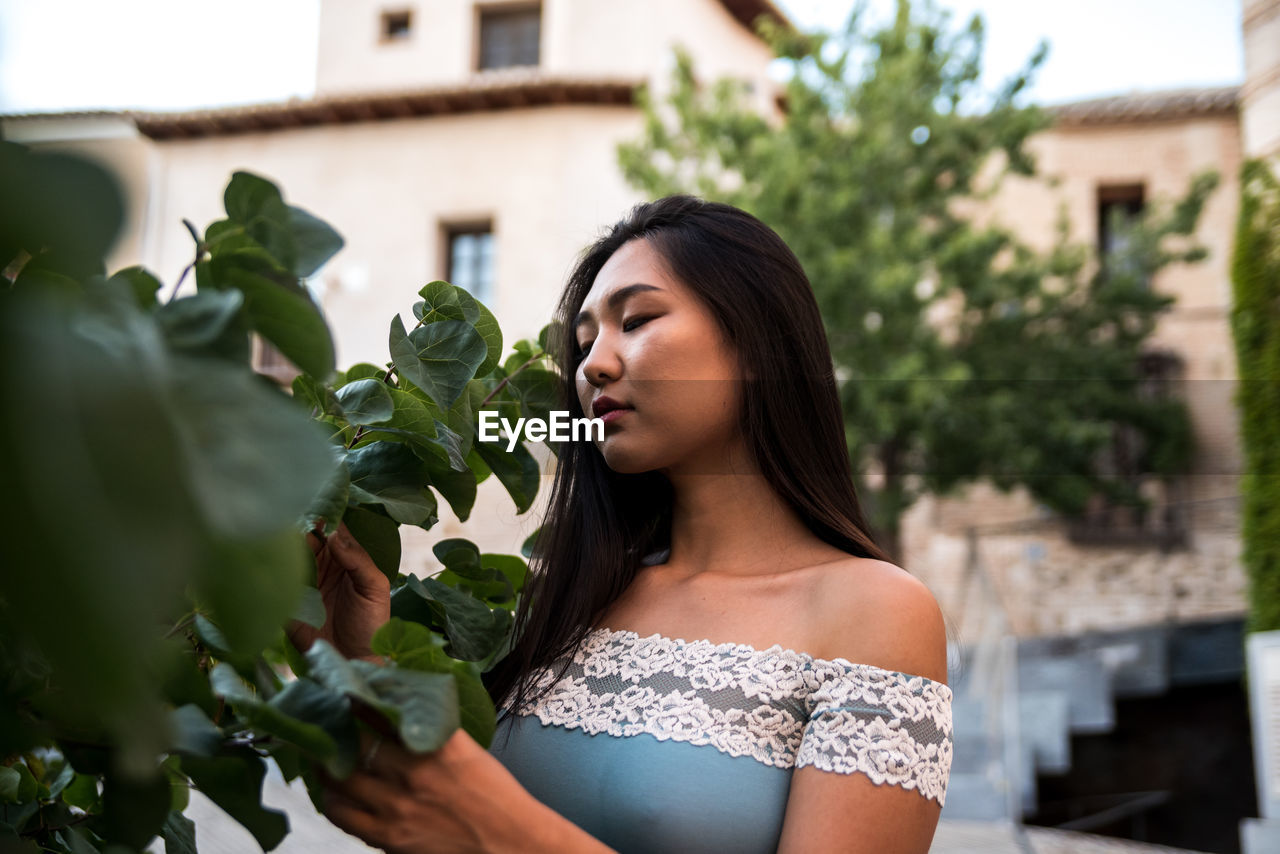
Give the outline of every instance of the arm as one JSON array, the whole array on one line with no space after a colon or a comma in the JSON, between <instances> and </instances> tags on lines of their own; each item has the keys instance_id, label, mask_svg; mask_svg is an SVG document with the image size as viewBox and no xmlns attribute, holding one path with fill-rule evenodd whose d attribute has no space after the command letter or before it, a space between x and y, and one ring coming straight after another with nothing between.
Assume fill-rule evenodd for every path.
<instances>
[{"instance_id":1,"label":"arm","mask_svg":"<svg viewBox=\"0 0 1280 854\"><path fill-rule=\"evenodd\" d=\"M392 741L368 743L366 766L343 781L330 781L325 812L335 825L390 854L506 854L607 854L612 850L532 797L500 762L460 729L434 754L414 755Z\"/></svg>"},{"instance_id":2,"label":"arm","mask_svg":"<svg viewBox=\"0 0 1280 854\"><path fill-rule=\"evenodd\" d=\"M794 771L779 848L780 854L814 851L848 852L854 854L925 854L928 850L942 809L939 803L915 791L891 784L877 785L864 773L842 774L807 766ZM822 622L832 643L833 655L946 683L946 641L944 620L935 600L924 585L898 568L882 564L852 584L847 573L825 599L833 606Z\"/></svg>"}]
</instances>

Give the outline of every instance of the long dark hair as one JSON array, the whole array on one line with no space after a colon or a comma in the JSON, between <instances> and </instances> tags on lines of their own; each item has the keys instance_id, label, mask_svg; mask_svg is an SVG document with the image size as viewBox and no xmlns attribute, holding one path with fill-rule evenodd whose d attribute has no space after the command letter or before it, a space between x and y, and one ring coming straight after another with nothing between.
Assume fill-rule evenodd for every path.
<instances>
[{"instance_id":1,"label":"long dark hair","mask_svg":"<svg viewBox=\"0 0 1280 854\"><path fill-rule=\"evenodd\" d=\"M738 356L744 377L741 418L744 435L763 476L818 538L852 555L886 559L868 532L853 484L832 363L822 321L810 284L796 256L773 230L743 210L681 194L638 205L582 254L559 301L549 343L562 372L564 403L575 419L584 415L574 386L579 353L572 323L602 267L621 246L634 239L646 239L674 275L708 306ZM509 655L487 676L490 690L499 707L519 708L535 700L527 677L576 648L603 611L621 595L647 557L668 547L672 496L668 481L658 473L619 474L608 467L598 449L587 441L561 446L547 514L534 550L531 575L516 615L517 638Z\"/></svg>"}]
</instances>

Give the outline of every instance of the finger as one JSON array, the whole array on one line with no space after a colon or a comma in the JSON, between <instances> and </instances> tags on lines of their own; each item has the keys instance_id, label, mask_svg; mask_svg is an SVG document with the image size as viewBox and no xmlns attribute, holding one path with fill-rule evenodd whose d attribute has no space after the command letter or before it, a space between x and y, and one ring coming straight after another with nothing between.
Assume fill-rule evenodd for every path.
<instances>
[{"instance_id":1,"label":"finger","mask_svg":"<svg viewBox=\"0 0 1280 854\"><path fill-rule=\"evenodd\" d=\"M340 791L331 788L326 790L324 797L324 813L334 825L376 847L384 847L386 841L382 838L381 829L386 825L377 815L367 810L358 802L347 797Z\"/></svg>"},{"instance_id":2,"label":"finger","mask_svg":"<svg viewBox=\"0 0 1280 854\"><path fill-rule=\"evenodd\" d=\"M344 780L329 784L331 788L361 810L376 816L385 816L387 812L386 806L398 799L406 796L405 786L393 779L386 779L369 770L356 770Z\"/></svg>"}]
</instances>

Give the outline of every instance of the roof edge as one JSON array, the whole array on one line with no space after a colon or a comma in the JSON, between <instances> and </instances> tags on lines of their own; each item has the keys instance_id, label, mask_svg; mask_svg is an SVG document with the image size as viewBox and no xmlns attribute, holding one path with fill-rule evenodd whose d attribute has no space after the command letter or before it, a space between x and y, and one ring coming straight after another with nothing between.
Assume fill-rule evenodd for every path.
<instances>
[{"instance_id":1,"label":"roof edge","mask_svg":"<svg viewBox=\"0 0 1280 854\"><path fill-rule=\"evenodd\" d=\"M1213 115L1235 114L1239 111L1241 86L1229 86L1188 88L1134 93L1089 99L1044 107L1057 126L1086 126L1172 120Z\"/></svg>"}]
</instances>

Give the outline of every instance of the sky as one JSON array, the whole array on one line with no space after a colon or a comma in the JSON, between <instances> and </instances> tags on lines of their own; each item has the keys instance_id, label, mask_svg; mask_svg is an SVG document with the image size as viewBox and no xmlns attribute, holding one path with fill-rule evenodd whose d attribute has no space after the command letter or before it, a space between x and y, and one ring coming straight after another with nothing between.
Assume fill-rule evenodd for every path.
<instances>
[{"instance_id":1,"label":"sky","mask_svg":"<svg viewBox=\"0 0 1280 854\"><path fill-rule=\"evenodd\" d=\"M0 113L130 108L172 110L240 103L272 102L313 93L319 0L56 0L0 0ZM979 12L987 23L984 83L992 89L1022 66L1043 38L1050 43L1049 56L1030 91L1029 99L1049 104L1112 94L1194 86L1232 85L1244 79L1240 30L1241 0L935 0L960 23ZM800 28L838 28L848 16L852 0L774 0ZM868 13L883 18L893 12L894 0L868 0Z\"/></svg>"}]
</instances>

